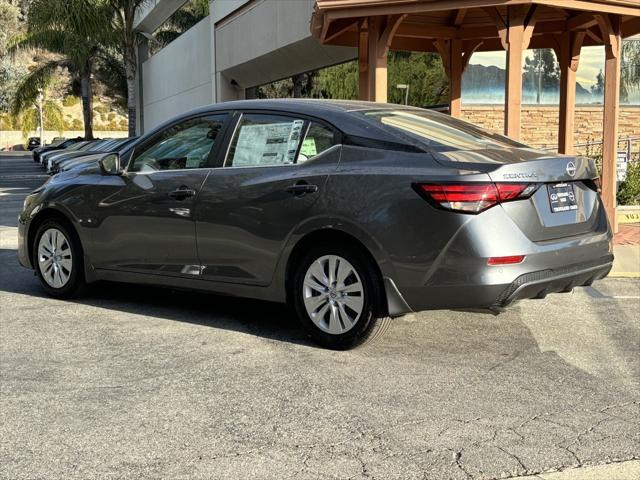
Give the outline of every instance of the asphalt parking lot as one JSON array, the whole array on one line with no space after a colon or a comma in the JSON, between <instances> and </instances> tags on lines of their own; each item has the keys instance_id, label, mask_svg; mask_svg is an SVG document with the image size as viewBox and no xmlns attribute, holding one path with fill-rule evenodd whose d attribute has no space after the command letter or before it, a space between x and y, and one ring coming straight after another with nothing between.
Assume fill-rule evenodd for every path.
<instances>
[{"instance_id":1,"label":"asphalt parking lot","mask_svg":"<svg viewBox=\"0 0 640 480\"><path fill-rule=\"evenodd\" d=\"M263 478L494 479L583 465L598 465L640 458L640 281L636 279L606 279L588 288L542 300L522 302L499 316L442 311L415 314L395 320L387 334L372 345L349 352L325 351L313 345L283 307L273 304L128 285L98 284L87 298L71 302L46 298L33 274L17 264L17 216L25 194L45 180L33 162L24 157L0 156L0 478Z\"/></svg>"}]
</instances>

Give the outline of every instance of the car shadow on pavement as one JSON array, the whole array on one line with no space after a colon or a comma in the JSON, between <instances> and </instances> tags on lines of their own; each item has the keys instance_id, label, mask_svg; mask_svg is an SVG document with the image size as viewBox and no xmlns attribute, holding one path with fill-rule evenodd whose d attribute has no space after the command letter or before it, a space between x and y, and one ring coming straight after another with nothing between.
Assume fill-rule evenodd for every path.
<instances>
[{"instance_id":1,"label":"car shadow on pavement","mask_svg":"<svg viewBox=\"0 0 640 480\"><path fill-rule=\"evenodd\" d=\"M68 300L52 300L64 303L92 306L125 313L140 315L241 332L274 340L304 345L315 346L287 307L278 303L224 296L208 293L183 291L161 287L100 281L90 285L85 295L79 298ZM38 280L33 273L17 264L16 250L8 249L0 249L0 264L7 266L6 270L0 273L0 291L50 299L41 287Z\"/></svg>"}]
</instances>

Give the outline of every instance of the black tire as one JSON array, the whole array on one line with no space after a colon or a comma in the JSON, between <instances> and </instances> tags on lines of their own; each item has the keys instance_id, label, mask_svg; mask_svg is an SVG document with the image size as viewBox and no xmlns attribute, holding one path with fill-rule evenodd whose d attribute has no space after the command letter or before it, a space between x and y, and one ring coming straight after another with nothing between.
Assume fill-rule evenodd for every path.
<instances>
[{"instance_id":1,"label":"black tire","mask_svg":"<svg viewBox=\"0 0 640 480\"><path fill-rule=\"evenodd\" d=\"M66 222L56 219L46 219L38 228L34 239L32 260L34 268L43 288L50 296L58 298L71 298L79 296L85 291L86 283L84 274L83 253L81 245L76 233ZM64 285L58 288L50 285L45 279L41 270L39 259L38 246L41 238L46 231L51 229L55 229L61 232L67 241L71 251L71 262L72 266L68 280Z\"/></svg>"},{"instance_id":2,"label":"black tire","mask_svg":"<svg viewBox=\"0 0 640 480\"><path fill-rule=\"evenodd\" d=\"M336 350L347 350L372 341L380 336L389 326L392 320L384 313L384 291L381 280L375 267L366 255L359 249L350 245L317 245L308 250L293 267L293 273L289 287L289 300L300 322L314 340L323 347ZM327 255L336 255L346 260L355 268L363 286L364 296L362 312L352 328L344 333L338 334L328 333L315 324L307 311L304 300L304 281L307 271L313 262Z\"/></svg>"}]
</instances>

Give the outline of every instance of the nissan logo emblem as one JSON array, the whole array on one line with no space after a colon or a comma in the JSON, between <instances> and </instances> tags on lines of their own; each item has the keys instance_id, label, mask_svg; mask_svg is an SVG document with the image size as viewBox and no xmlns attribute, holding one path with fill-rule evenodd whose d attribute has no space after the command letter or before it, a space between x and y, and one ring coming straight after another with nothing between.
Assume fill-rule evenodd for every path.
<instances>
[{"instance_id":1,"label":"nissan logo emblem","mask_svg":"<svg viewBox=\"0 0 640 480\"><path fill-rule=\"evenodd\" d=\"M572 177L575 176L577 170L576 165L572 162L568 162L566 167L566 171L568 175Z\"/></svg>"}]
</instances>

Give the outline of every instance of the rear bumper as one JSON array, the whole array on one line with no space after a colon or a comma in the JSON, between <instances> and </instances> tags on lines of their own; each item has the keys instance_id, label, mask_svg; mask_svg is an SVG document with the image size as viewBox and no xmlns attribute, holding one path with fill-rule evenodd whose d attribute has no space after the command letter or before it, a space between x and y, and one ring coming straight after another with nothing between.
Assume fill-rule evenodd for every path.
<instances>
[{"instance_id":1,"label":"rear bumper","mask_svg":"<svg viewBox=\"0 0 640 480\"><path fill-rule=\"evenodd\" d=\"M538 298L542 298L551 293L570 292L574 287L589 286L594 282L607 276L613 266L613 255L608 254L595 260L533 271L519 275L511 283L497 283L454 285L435 285L411 288L395 289L390 288L393 284L385 283L390 316L395 316L414 311L441 309L498 309L506 307L518 300Z\"/></svg>"},{"instance_id":2,"label":"rear bumper","mask_svg":"<svg viewBox=\"0 0 640 480\"><path fill-rule=\"evenodd\" d=\"M505 307L517 300L536 298L543 298L550 293L557 293L570 292L573 288L581 286L589 286L595 281L606 277L613 265L613 255L609 255L595 261L572 265L560 268L532 272L520 276L499 295L494 304L497 307Z\"/></svg>"}]
</instances>

